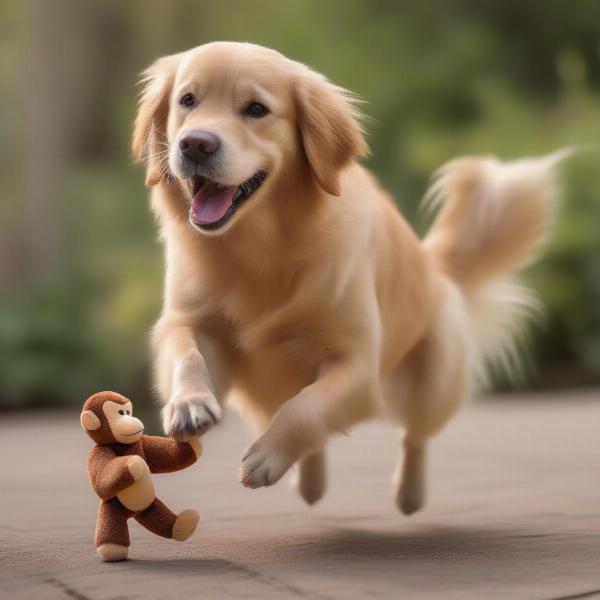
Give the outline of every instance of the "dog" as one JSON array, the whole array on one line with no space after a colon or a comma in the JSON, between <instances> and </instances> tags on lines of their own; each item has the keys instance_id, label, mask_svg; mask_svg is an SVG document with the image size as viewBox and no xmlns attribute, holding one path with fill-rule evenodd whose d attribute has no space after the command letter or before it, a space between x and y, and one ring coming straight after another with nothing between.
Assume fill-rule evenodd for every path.
<instances>
[{"instance_id":1,"label":"dog","mask_svg":"<svg viewBox=\"0 0 600 600\"><path fill-rule=\"evenodd\" d=\"M151 334L157 387L163 402L164 432L180 440L203 434L222 419L224 400L229 399L259 434L242 459L239 478L247 488L273 485L297 462L297 491L309 505L322 498L326 483L324 448L330 438L380 414L399 424L404 432L403 451L395 477L395 501L404 514L412 514L425 503L425 447L484 377L488 361L512 365L523 322L537 306L533 294L514 280L514 274L532 260L546 235L555 202L554 168L562 154L503 163L492 157L462 157L440 169L426 198L438 214L424 240L418 238L374 178L358 161L369 153L355 97L321 75L273 50L247 43L215 42L157 60L144 73L133 138L133 156L146 165L146 178L166 255L164 309Z\"/></svg>"}]
</instances>

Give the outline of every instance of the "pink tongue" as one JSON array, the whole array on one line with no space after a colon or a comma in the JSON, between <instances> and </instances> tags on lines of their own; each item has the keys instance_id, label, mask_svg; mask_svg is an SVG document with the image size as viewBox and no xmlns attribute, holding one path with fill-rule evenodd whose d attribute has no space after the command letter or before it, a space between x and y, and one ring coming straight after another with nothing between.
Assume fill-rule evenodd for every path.
<instances>
[{"instance_id":1,"label":"pink tongue","mask_svg":"<svg viewBox=\"0 0 600 600\"><path fill-rule=\"evenodd\" d=\"M235 186L221 188L217 188L209 184L205 186L196 193L193 199L192 208L192 214L194 221L198 224L212 224L222 219L233 202L233 197L236 190Z\"/></svg>"}]
</instances>

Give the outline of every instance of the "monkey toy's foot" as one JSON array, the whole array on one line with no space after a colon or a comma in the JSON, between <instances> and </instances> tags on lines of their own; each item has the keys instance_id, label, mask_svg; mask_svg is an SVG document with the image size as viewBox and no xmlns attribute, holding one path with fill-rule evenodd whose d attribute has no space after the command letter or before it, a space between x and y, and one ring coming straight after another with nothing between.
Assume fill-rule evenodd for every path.
<instances>
[{"instance_id":1,"label":"monkey toy's foot","mask_svg":"<svg viewBox=\"0 0 600 600\"><path fill-rule=\"evenodd\" d=\"M104 543L97 547L97 551L102 560L106 562L110 562L123 560L127 558L128 552L128 547L122 545L110 543Z\"/></svg>"},{"instance_id":2,"label":"monkey toy's foot","mask_svg":"<svg viewBox=\"0 0 600 600\"><path fill-rule=\"evenodd\" d=\"M189 538L195 530L199 521L199 514L195 511L191 509L186 509L178 515L173 526L172 535L173 539L179 541L183 541Z\"/></svg>"}]
</instances>

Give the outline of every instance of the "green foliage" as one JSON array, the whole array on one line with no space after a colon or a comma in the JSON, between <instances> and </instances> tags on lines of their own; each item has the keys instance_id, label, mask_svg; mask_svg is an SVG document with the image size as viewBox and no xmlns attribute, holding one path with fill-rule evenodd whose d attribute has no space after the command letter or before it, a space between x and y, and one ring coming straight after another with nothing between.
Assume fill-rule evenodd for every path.
<instances>
[{"instance_id":1,"label":"green foliage","mask_svg":"<svg viewBox=\"0 0 600 600\"><path fill-rule=\"evenodd\" d=\"M74 398L84 390L94 391L109 374L107 367L109 362L103 354L101 330L95 326L89 314L89 287L67 282L54 287L45 287L2 303L0 308L3 342L0 348L0 379L2 383L3 405L9 407L17 406L22 403L32 404L63 403Z\"/></svg>"},{"instance_id":2,"label":"green foliage","mask_svg":"<svg viewBox=\"0 0 600 600\"><path fill-rule=\"evenodd\" d=\"M568 3L561 0L477 0L391 2L384 0L273 0L200 3L196 0L109 2L57 0L43 18L52 21L51 34L62 40L54 50L43 50L37 60L57 58L48 68L66 65L55 100L68 107L57 148L63 148L57 218L61 243L56 270L44 277L30 275L25 257L0 304L0 407L80 401L90 392L104 387L142 395L148 394L147 333L160 308L162 262L140 170L132 168L129 150L130 125L135 112L135 82L141 69L157 56L216 39L234 39L266 44L310 65L362 96L372 154L368 163L420 233L427 229L417 210L431 172L457 154L492 153L507 158L549 152L566 145L593 143L600 137L599 3L590 0ZM528 280L544 300L548 316L544 329L533 330L538 369L526 385L582 383L600 378L600 179L597 168L598 154L592 149L570 160L561 170L563 198L555 232L544 260L527 272ZM35 49L35 2L29 13L18 3L0 1L0 12L11 33L3 38L0 73L10 85L5 97L9 111L2 111L0 121L6 134L0 141L0 154L12 172L0 176L1 188L9 201L0 203L3 238L23 242L5 255L33 252L26 217L20 214L25 181L36 174L26 154L13 151L22 145L30 116L20 106L29 93L40 94L40 111L50 104L49 91L20 81L23 64ZM59 113L48 111L48 120Z\"/></svg>"}]
</instances>

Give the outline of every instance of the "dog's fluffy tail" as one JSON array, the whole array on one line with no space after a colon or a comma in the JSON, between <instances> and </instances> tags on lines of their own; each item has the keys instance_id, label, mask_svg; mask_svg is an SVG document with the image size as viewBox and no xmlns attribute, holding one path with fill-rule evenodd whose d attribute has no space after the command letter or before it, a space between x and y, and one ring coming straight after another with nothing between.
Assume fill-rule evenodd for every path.
<instances>
[{"instance_id":1,"label":"dog's fluffy tail","mask_svg":"<svg viewBox=\"0 0 600 600\"><path fill-rule=\"evenodd\" d=\"M427 207L439 208L439 213L425 240L425 246L438 268L459 286L467 304L477 346L484 363L495 362L511 375L516 374L520 362L518 348L524 332L523 321L538 313L540 306L533 293L515 280L516 272L531 262L546 237L555 207L556 189L553 167L572 152L568 149L545 157L525 159L513 162L502 162L494 158L465 157L452 161L439 170L425 199ZM478 379L484 378L484 369L478 368Z\"/></svg>"}]
</instances>

